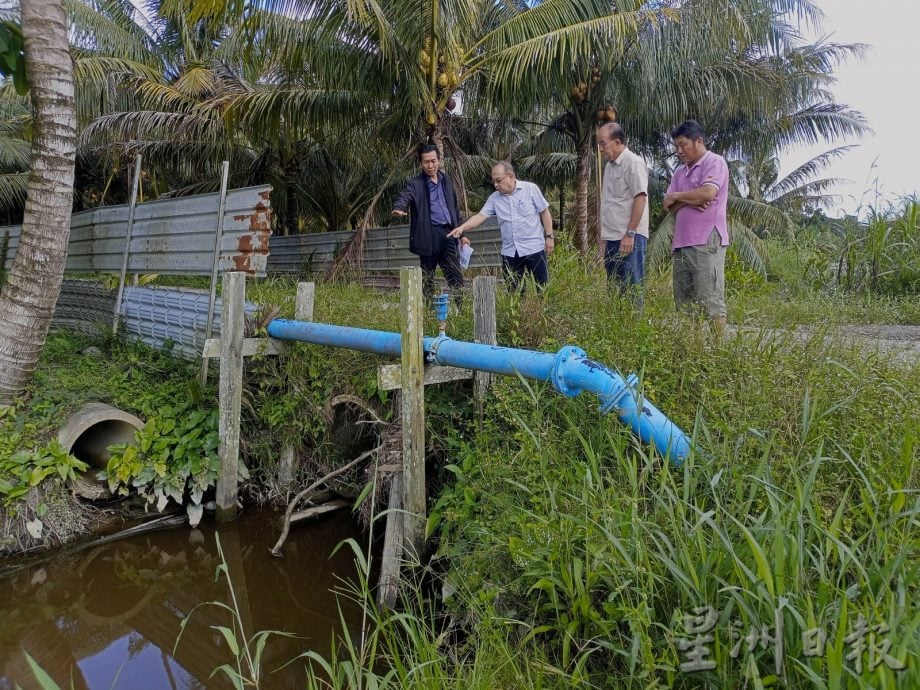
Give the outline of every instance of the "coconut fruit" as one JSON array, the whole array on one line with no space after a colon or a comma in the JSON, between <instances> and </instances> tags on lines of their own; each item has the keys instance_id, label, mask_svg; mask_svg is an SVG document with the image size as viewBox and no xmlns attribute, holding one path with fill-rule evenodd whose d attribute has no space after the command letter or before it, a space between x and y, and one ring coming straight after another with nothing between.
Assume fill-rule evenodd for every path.
<instances>
[{"instance_id":1,"label":"coconut fruit","mask_svg":"<svg viewBox=\"0 0 920 690\"><path fill-rule=\"evenodd\" d=\"M435 114L434 113L431 113L427 114L426 119L427 124L432 126L436 124L437 120L437 118Z\"/></svg>"},{"instance_id":2,"label":"coconut fruit","mask_svg":"<svg viewBox=\"0 0 920 690\"><path fill-rule=\"evenodd\" d=\"M446 88L448 85L448 79L447 74L442 72L438 76L437 81L437 85L441 88Z\"/></svg>"}]
</instances>

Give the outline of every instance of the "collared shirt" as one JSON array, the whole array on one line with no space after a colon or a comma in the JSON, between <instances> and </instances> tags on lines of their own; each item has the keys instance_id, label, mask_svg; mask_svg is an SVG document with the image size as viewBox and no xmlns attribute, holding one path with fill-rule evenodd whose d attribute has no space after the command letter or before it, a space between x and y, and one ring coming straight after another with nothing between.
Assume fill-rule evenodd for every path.
<instances>
[{"instance_id":1,"label":"collared shirt","mask_svg":"<svg viewBox=\"0 0 920 690\"><path fill-rule=\"evenodd\" d=\"M717 188L717 195L705 210L701 211L694 207L685 206L677 211L672 246L672 250L688 247L706 245L713 229L717 230L721 238L721 244L726 247L729 243L727 220L727 204L729 180L728 165L723 157L708 150L698 161L691 166L683 165L674 173L667 193L690 191L706 185L711 185Z\"/></svg>"},{"instance_id":2,"label":"collared shirt","mask_svg":"<svg viewBox=\"0 0 920 690\"><path fill-rule=\"evenodd\" d=\"M615 161L607 161L603 175L600 218L601 224L601 239L614 241L622 239L627 231L635 197L641 194L648 195L648 169L643 159L625 147ZM646 202L639 224L634 230L640 235L649 237L649 210Z\"/></svg>"},{"instance_id":3,"label":"collared shirt","mask_svg":"<svg viewBox=\"0 0 920 690\"><path fill-rule=\"evenodd\" d=\"M443 173L438 172L438 183L434 183L430 177L426 176L426 180L429 196L430 220L431 224L436 225L453 225L450 216L444 194L442 178Z\"/></svg>"},{"instance_id":4,"label":"collared shirt","mask_svg":"<svg viewBox=\"0 0 920 690\"><path fill-rule=\"evenodd\" d=\"M545 250L544 229L540 215L549 205L539 188L533 183L517 180L515 187L511 194L503 194L497 191L490 195L481 210L481 214L491 217L497 217L500 225L502 243L501 254L510 257L518 256L523 257Z\"/></svg>"}]
</instances>

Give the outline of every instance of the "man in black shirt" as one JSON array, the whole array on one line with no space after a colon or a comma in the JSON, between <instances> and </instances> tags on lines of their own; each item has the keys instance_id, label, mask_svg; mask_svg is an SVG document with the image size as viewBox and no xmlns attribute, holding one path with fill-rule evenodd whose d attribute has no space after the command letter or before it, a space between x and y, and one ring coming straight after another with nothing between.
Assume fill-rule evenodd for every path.
<instances>
[{"instance_id":1,"label":"man in black shirt","mask_svg":"<svg viewBox=\"0 0 920 690\"><path fill-rule=\"evenodd\" d=\"M440 266L457 303L464 283L459 263L457 241L446 235L462 223L456 194L451 180L440 169L441 155L436 145L423 143L417 151L421 172L409 181L397 198L391 215L398 217L410 216L410 251L418 256L423 273L425 296L431 296L434 291L435 269Z\"/></svg>"}]
</instances>

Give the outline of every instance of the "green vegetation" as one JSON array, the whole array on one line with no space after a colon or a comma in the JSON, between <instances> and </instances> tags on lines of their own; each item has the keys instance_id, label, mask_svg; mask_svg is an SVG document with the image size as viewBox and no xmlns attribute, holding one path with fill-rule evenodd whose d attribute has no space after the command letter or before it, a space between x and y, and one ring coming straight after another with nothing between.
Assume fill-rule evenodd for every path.
<instances>
[{"instance_id":1,"label":"green vegetation","mask_svg":"<svg viewBox=\"0 0 920 690\"><path fill-rule=\"evenodd\" d=\"M693 436L699 451L682 468L664 466L587 396L566 400L541 384L498 378L481 422L474 414L465 383L438 386L426 392L433 484L428 528L437 557L429 567L407 574L401 612L388 614L373 606L371 566L353 543L364 578L345 594L365 603L369 623L363 638L343 629L339 646L327 655L315 650L304 657L311 687L534 688L582 686L620 688L680 687L913 688L920 680L918 487L920 366L897 363L838 336L837 326L848 323L919 323L915 299L827 287L817 291L805 271L816 250L806 241L794 246L776 237L773 281L732 261L729 270L731 321L749 326L716 342L705 323L674 313L666 274L652 277L642 314L607 291L601 272L564 247L554 256L552 282L543 297L498 295L499 340L504 344L550 351L575 342L601 362L642 375L643 393ZM39 453L70 409L89 398L110 401L148 419L138 456L115 455L112 478L165 496L203 489L213 441L212 390L198 391L195 367L137 346L103 342L104 358L83 352L86 342L59 333L51 339L30 397L0 420L6 461L19 450ZM295 441L309 473L354 457L332 430L326 401L347 392L377 406L385 419L391 416L391 398L376 389L373 355L298 344L294 356L254 358L248 366L243 430L253 493L270 486L282 443ZM315 315L321 321L391 330L399 328L394 296L349 285L318 285ZM249 299L293 313L293 282L277 279L251 282ZM243 639L262 642L250 632L233 631L243 665L224 668L242 678L268 678L256 659L243 656ZM693 671L687 639L713 634L700 661L715 667ZM453 337L471 337L469 305L449 325ZM794 338L791 331L807 324L815 336Z\"/></svg>"},{"instance_id":2,"label":"green vegetation","mask_svg":"<svg viewBox=\"0 0 920 690\"><path fill-rule=\"evenodd\" d=\"M217 408L206 410L193 403L180 403L176 405L158 409L156 415L147 420L142 430L136 434L136 443L111 446L112 454L107 464L106 472L110 490L126 496L133 487L161 512L171 498L181 506L187 491L190 498L186 506L191 526L197 526L203 513L202 500L205 492L216 484L220 463L217 453L218 443L218 419ZM241 464L239 472L241 481L249 478L245 466Z\"/></svg>"},{"instance_id":3,"label":"green vegetation","mask_svg":"<svg viewBox=\"0 0 920 690\"><path fill-rule=\"evenodd\" d=\"M0 553L20 550L38 542L40 529L30 536L10 527L43 521L48 528L46 543L78 537L86 522L73 517L80 512L63 486L88 467L59 446L55 435L68 416L86 402L96 401L108 403L147 419L156 419L174 409L197 410L204 416L213 405L212 399L204 400L197 384L194 366L143 346L112 341L89 340L63 332L56 332L49 337L31 388L12 406L0 407L0 495L3 501L0 516L8 530L9 538L0 543ZM171 461L163 479L173 481L186 469L180 463ZM149 468L137 468L145 474Z\"/></svg>"},{"instance_id":4,"label":"green vegetation","mask_svg":"<svg viewBox=\"0 0 920 690\"><path fill-rule=\"evenodd\" d=\"M740 687L913 688L920 678L918 486L920 367L896 365L834 336L840 314L804 321L828 337L802 341L785 334L736 334L717 344L703 324L674 315L660 283L653 283L645 312L639 315L613 297L571 257L561 256L545 299L503 297L499 311L500 342L549 350L574 341L602 362L643 372L644 393L693 435L700 452L680 468L664 467L611 418L599 416L591 398L564 399L542 386L506 378L497 381L481 427L454 397L452 417L431 416L430 429L448 463L440 468L446 485L431 507L429 526L439 557L418 586L407 582L400 614L378 612L363 582L350 595L365 601L371 622L363 647L355 636L325 657L312 652L311 687L525 688L550 687ZM762 317L791 314L788 300L799 302L801 315L821 316L820 305L834 300L790 286L787 296L742 281L736 301L757 292ZM699 629L712 636L702 670L693 671L688 643ZM876 317L907 317L907 302L873 306ZM429 405L440 412L440 392L429 392Z\"/></svg>"},{"instance_id":5,"label":"green vegetation","mask_svg":"<svg viewBox=\"0 0 920 690\"><path fill-rule=\"evenodd\" d=\"M75 480L75 471L84 472L89 466L68 453L55 439L40 449L21 450L0 459L0 494L3 498L4 505L9 506L15 501L25 496L31 488L37 486L49 477L57 477L63 482Z\"/></svg>"}]
</instances>

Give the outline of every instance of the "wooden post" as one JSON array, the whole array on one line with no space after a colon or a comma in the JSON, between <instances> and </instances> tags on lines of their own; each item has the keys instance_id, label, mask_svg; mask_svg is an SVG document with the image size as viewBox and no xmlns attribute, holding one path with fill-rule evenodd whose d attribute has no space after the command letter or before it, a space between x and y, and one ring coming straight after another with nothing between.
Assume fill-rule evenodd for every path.
<instances>
[{"instance_id":1,"label":"wooden post","mask_svg":"<svg viewBox=\"0 0 920 690\"><path fill-rule=\"evenodd\" d=\"M474 310L473 315L475 342L492 345L497 344L496 309L495 301L497 280L495 276L476 276L473 281ZM491 378L490 373L477 371L474 376L474 397L479 417L482 418L483 406Z\"/></svg>"},{"instance_id":2,"label":"wooden post","mask_svg":"<svg viewBox=\"0 0 920 690\"><path fill-rule=\"evenodd\" d=\"M402 555L403 533L403 514L401 510L402 476L398 472L393 474L390 485L390 492L385 531L384 543L377 598L379 604L391 609L395 607L398 594L400 563Z\"/></svg>"},{"instance_id":3,"label":"wooden post","mask_svg":"<svg viewBox=\"0 0 920 690\"><path fill-rule=\"evenodd\" d=\"M216 287L223 233L229 170L229 161L223 161L221 183L219 199L212 262L212 269L210 283L209 302L206 326L205 339L210 338L212 333L214 309L216 298ZM200 373L200 381L203 387L207 380L209 363L207 358L203 358Z\"/></svg>"},{"instance_id":4,"label":"wooden post","mask_svg":"<svg viewBox=\"0 0 920 690\"><path fill-rule=\"evenodd\" d=\"M222 320L220 344L219 413L219 445L220 471L216 488L217 518L219 522L235 519L237 509L240 418L242 390L245 286L246 274L239 272L224 273L222 292Z\"/></svg>"},{"instance_id":5,"label":"wooden post","mask_svg":"<svg viewBox=\"0 0 920 690\"><path fill-rule=\"evenodd\" d=\"M403 454L402 502L404 509L404 548L409 556L420 557L423 549L426 518L425 460L424 356L423 345L423 305L421 268L416 267L402 267L400 272L401 307L402 391L401 403Z\"/></svg>"},{"instance_id":6,"label":"wooden post","mask_svg":"<svg viewBox=\"0 0 920 690\"><path fill-rule=\"evenodd\" d=\"M315 283L311 282L299 282L297 286L295 301L295 319L303 321L313 321L313 316L315 296Z\"/></svg>"},{"instance_id":7,"label":"wooden post","mask_svg":"<svg viewBox=\"0 0 920 690\"><path fill-rule=\"evenodd\" d=\"M138 191L140 184L142 155L137 153L135 161L134 176L132 188L123 254L114 314L112 330L113 335L117 335L119 326L120 313L130 250L130 245L132 238Z\"/></svg>"},{"instance_id":8,"label":"wooden post","mask_svg":"<svg viewBox=\"0 0 920 690\"><path fill-rule=\"evenodd\" d=\"M309 282L299 282L297 286L294 319L301 321L312 321L315 293L315 283ZM288 442L282 448L278 479L280 484L285 487L289 486L294 480L294 457L295 449L293 444Z\"/></svg>"}]
</instances>

